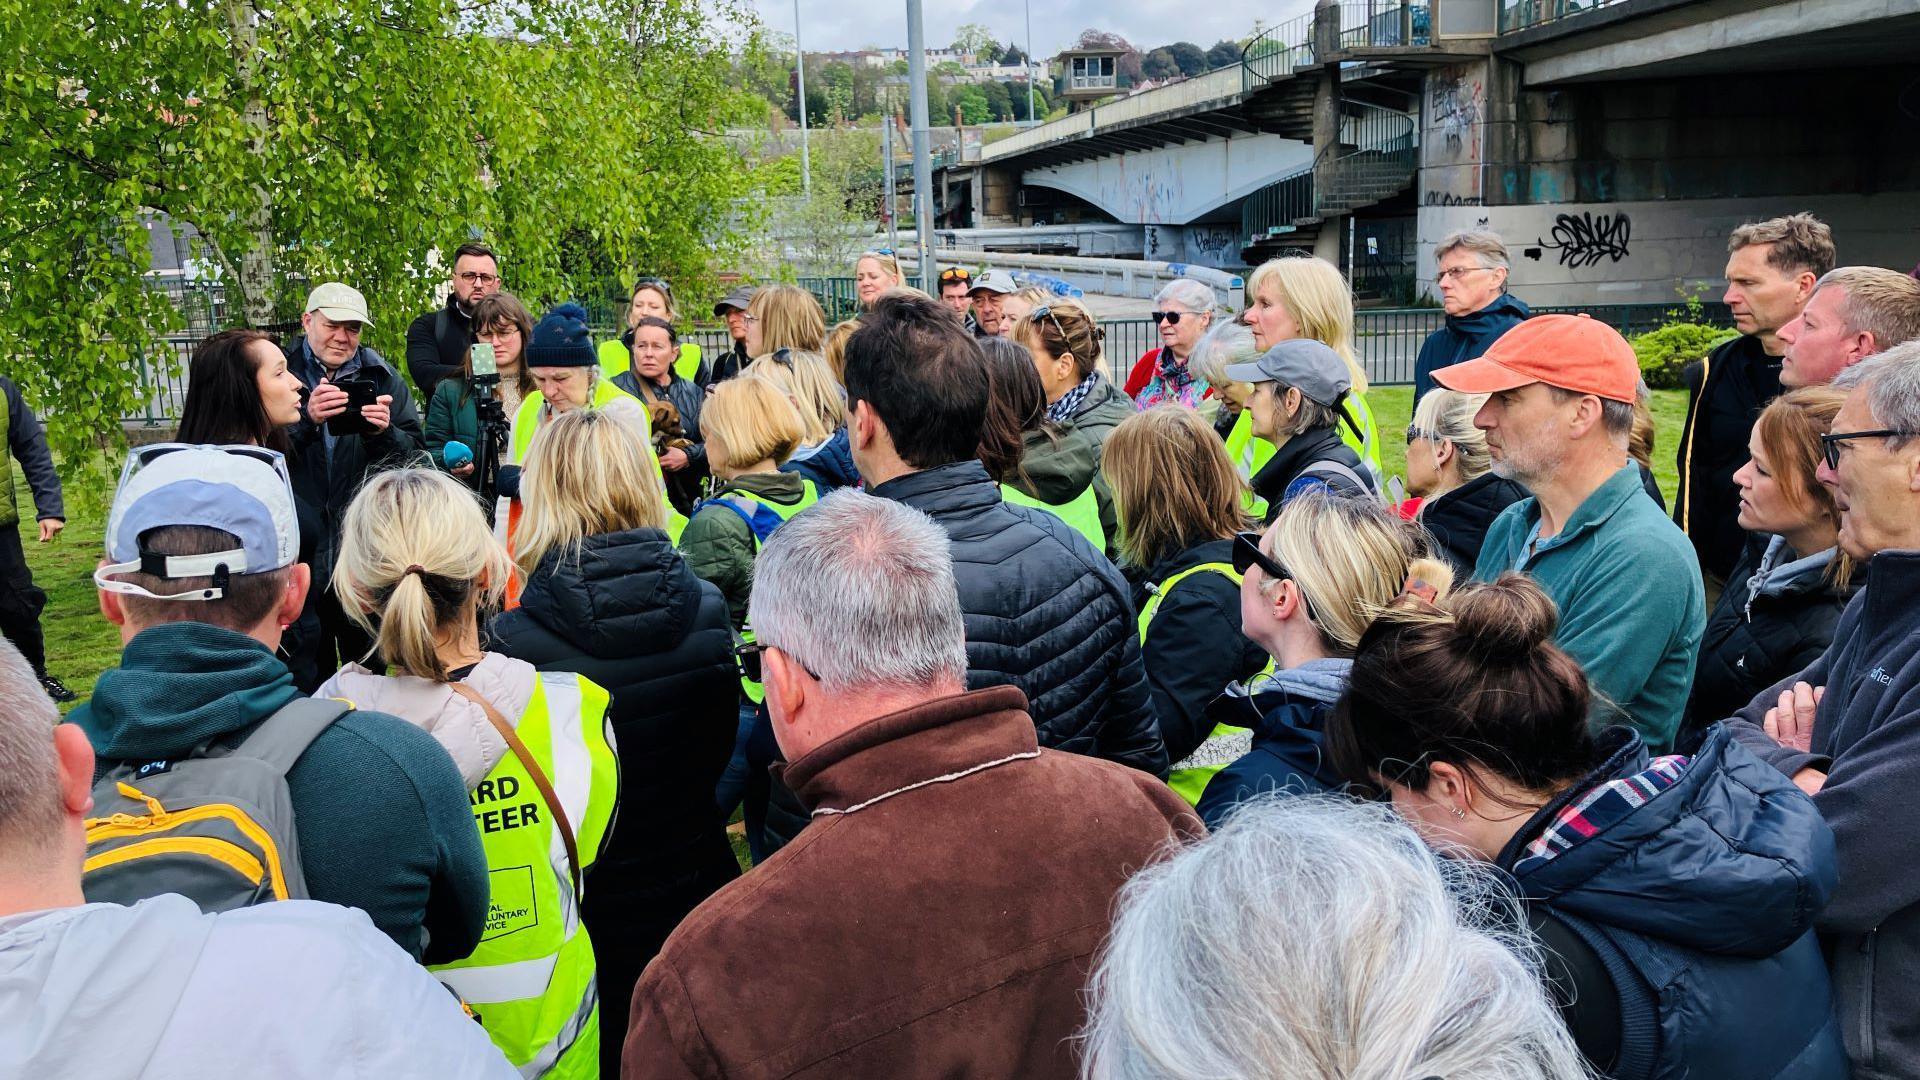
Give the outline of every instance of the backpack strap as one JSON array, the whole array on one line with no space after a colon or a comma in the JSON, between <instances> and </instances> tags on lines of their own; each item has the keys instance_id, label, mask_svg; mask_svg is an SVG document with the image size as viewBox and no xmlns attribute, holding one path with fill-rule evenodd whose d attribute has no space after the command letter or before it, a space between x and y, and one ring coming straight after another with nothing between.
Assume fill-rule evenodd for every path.
<instances>
[{"instance_id":1,"label":"backpack strap","mask_svg":"<svg viewBox=\"0 0 1920 1080\"><path fill-rule=\"evenodd\" d=\"M755 548L775 531L782 522L777 513L761 504L754 502L752 511L742 507L738 500L724 496L700 500L693 509L695 514L702 508L710 505L724 507L739 516L748 527L755 540ZM773 519L769 525L767 518Z\"/></svg>"},{"instance_id":2,"label":"backpack strap","mask_svg":"<svg viewBox=\"0 0 1920 1080\"><path fill-rule=\"evenodd\" d=\"M1354 470L1341 462L1329 459L1314 462L1302 470L1288 486L1284 497L1289 497L1304 489L1307 483L1318 483L1331 488L1330 478L1346 480L1363 493L1376 493L1375 487Z\"/></svg>"},{"instance_id":3,"label":"backpack strap","mask_svg":"<svg viewBox=\"0 0 1920 1080\"><path fill-rule=\"evenodd\" d=\"M438 342L445 339L451 328L451 317L448 308L443 304L436 314L435 325L435 331L436 347Z\"/></svg>"},{"instance_id":4,"label":"backpack strap","mask_svg":"<svg viewBox=\"0 0 1920 1080\"><path fill-rule=\"evenodd\" d=\"M318 736L340 717L355 708L350 702L339 698L298 698L284 706L258 725L232 752L264 762L284 776Z\"/></svg>"},{"instance_id":5,"label":"backpack strap","mask_svg":"<svg viewBox=\"0 0 1920 1080\"><path fill-rule=\"evenodd\" d=\"M560 829L569 863L570 876L576 897L582 896L582 882L577 842L572 825L545 771L501 713L476 690L461 681L446 684L451 691L479 706L493 726L525 769Z\"/></svg>"}]
</instances>

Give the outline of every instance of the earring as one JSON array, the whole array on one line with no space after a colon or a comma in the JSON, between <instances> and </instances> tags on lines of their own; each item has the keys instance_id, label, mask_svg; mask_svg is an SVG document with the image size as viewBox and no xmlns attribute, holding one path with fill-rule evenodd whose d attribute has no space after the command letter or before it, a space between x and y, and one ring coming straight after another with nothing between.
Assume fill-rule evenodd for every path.
<instances>
[{"instance_id":1,"label":"earring","mask_svg":"<svg viewBox=\"0 0 1920 1080\"><path fill-rule=\"evenodd\" d=\"M1458 807L1451 808L1451 813L1457 818L1464 820L1467 816L1465 811Z\"/></svg>"}]
</instances>

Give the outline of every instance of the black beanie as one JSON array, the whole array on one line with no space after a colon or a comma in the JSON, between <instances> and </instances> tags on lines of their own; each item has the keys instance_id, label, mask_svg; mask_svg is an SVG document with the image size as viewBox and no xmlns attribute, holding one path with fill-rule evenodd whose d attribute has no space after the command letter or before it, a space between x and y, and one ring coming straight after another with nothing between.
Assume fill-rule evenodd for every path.
<instances>
[{"instance_id":1,"label":"black beanie","mask_svg":"<svg viewBox=\"0 0 1920 1080\"><path fill-rule=\"evenodd\" d=\"M525 353L525 364L529 367L590 367L598 364L597 353L588 333L586 311L576 303L569 302L558 305L546 312L535 328Z\"/></svg>"}]
</instances>

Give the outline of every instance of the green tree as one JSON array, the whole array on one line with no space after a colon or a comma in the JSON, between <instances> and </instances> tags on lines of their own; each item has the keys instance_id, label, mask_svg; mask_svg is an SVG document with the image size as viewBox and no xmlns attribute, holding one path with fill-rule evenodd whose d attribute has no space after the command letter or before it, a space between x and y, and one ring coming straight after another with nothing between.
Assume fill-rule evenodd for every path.
<instances>
[{"instance_id":1,"label":"green tree","mask_svg":"<svg viewBox=\"0 0 1920 1080\"><path fill-rule=\"evenodd\" d=\"M960 111L962 121L969 125L985 123L992 117L986 93L979 85L968 85L960 88L953 96L952 105Z\"/></svg>"},{"instance_id":2,"label":"green tree","mask_svg":"<svg viewBox=\"0 0 1920 1080\"><path fill-rule=\"evenodd\" d=\"M962 24L956 32L952 46L956 51L974 56L985 62L991 62L992 57L999 52L1000 46L986 26L976 23Z\"/></svg>"},{"instance_id":3,"label":"green tree","mask_svg":"<svg viewBox=\"0 0 1920 1080\"><path fill-rule=\"evenodd\" d=\"M980 85L987 103L990 120L1011 120L1015 118L1009 92L1010 88L1005 82L990 81Z\"/></svg>"},{"instance_id":4,"label":"green tree","mask_svg":"<svg viewBox=\"0 0 1920 1080\"><path fill-rule=\"evenodd\" d=\"M1205 58L1209 69L1224 67L1238 63L1241 59L1241 43L1222 39L1206 51Z\"/></svg>"},{"instance_id":5,"label":"green tree","mask_svg":"<svg viewBox=\"0 0 1920 1080\"><path fill-rule=\"evenodd\" d=\"M105 477L94 450L120 444L119 421L143 396L143 366L175 364L163 338L181 326L181 314L150 279L145 223L159 216L197 232L234 318L257 324L290 317L310 283L338 277L366 293L375 317L367 341L397 359L410 316L429 307L445 275L430 258L477 234L501 249L509 287L535 303L596 292L644 267L700 289L754 221L738 212L754 182L720 133L745 104L729 58L728 41L753 25L744 9L678 0L577 0L565 5L476 0L458 8L441 0L224 0L69 4L44 0L0 0L0 263L0 354L45 415L72 479Z\"/></svg>"},{"instance_id":6,"label":"green tree","mask_svg":"<svg viewBox=\"0 0 1920 1080\"><path fill-rule=\"evenodd\" d=\"M1170 51L1165 46L1149 51L1142 60L1142 71L1147 79L1161 80L1171 78L1180 74L1179 66Z\"/></svg>"},{"instance_id":7,"label":"green tree","mask_svg":"<svg viewBox=\"0 0 1920 1080\"><path fill-rule=\"evenodd\" d=\"M1182 76L1191 77L1209 70L1207 55L1201 48L1192 42L1181 41L1165 47L1166 52L1171 56Z\"/></svg>"}]
</instances>

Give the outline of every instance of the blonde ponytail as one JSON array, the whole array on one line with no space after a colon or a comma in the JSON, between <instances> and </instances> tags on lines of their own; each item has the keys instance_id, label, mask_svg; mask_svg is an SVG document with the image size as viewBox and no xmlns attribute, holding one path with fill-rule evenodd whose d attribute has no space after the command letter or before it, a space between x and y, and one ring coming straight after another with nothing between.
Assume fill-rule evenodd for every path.
<instances>
[{"instance_id":1,"label":"blonde ponytail","mask_svg":"<svg viewBox=\"0 0 1920 1080\"><path fill-rule=\"evenodd\" d=\"M477 614L478 606L497 606L512 568L506 553L493 536L471 491L446 473L431 469L404 469L380 473L366 484L347 509L332 583L348 616L374 636L376 650L397 672L444 682L449 674L438 656L437 643Z\"/></svg>"}]
</instances>

